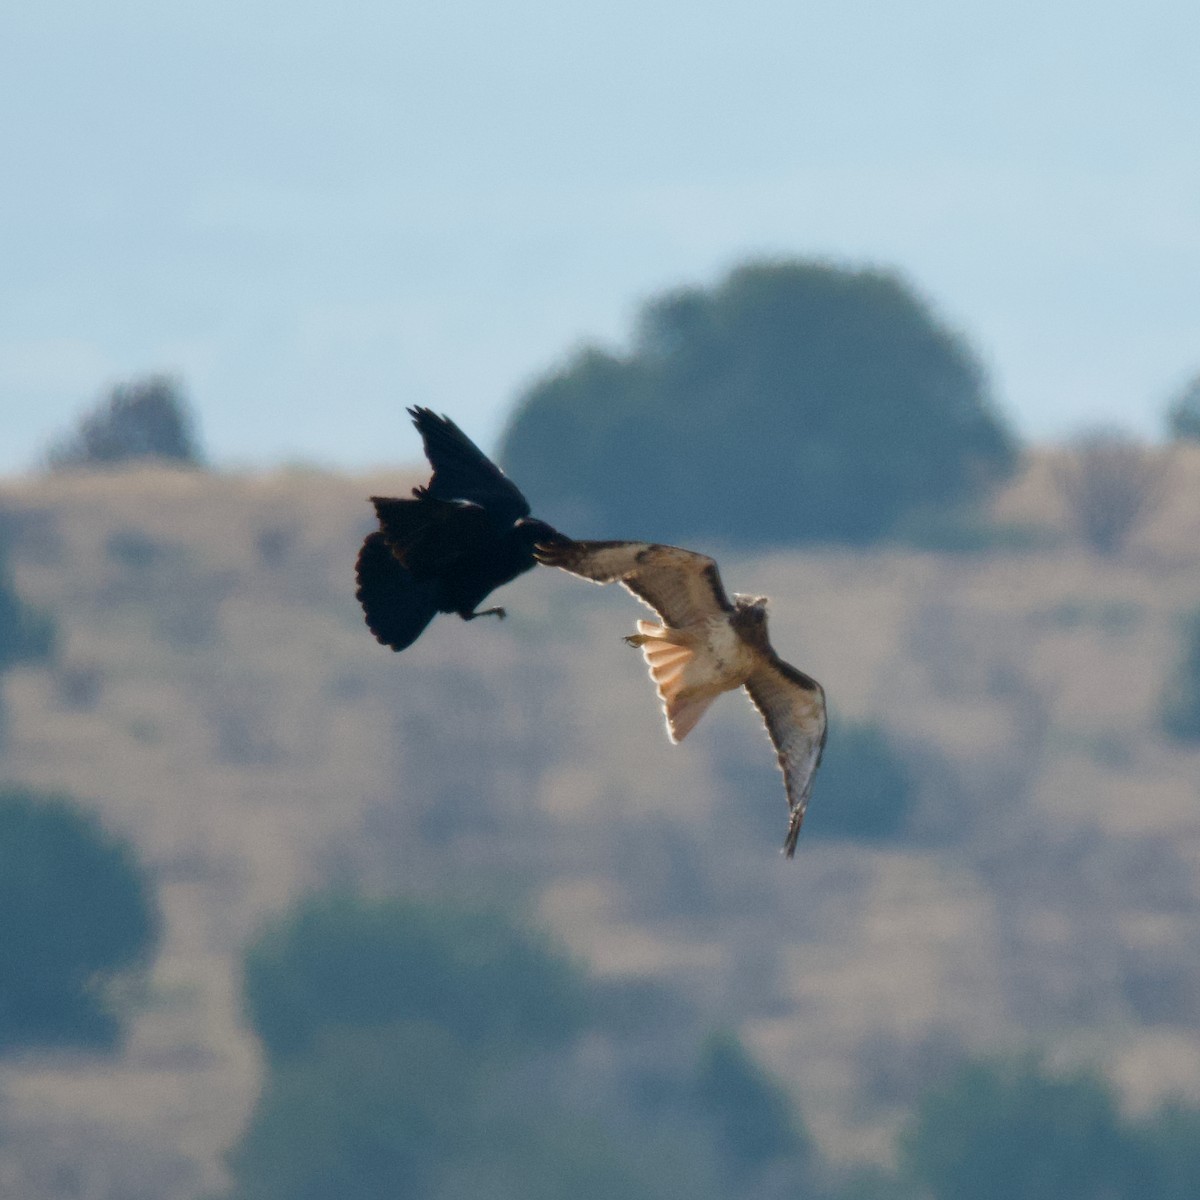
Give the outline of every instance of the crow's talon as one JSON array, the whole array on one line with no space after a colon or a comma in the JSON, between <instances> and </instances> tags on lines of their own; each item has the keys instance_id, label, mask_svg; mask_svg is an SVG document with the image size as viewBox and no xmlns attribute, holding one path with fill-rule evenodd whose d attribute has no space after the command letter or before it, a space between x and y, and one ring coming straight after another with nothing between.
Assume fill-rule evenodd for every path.
<instances>
[{"instance_id":1,"label":"crow's talon","mask_svg":"<svg viewBox=\"0 0 1200 1200\"><path fill-rule=\"evenodd\" d=\"M497 616L500 619L504 619L506 615L505 609L501 607L495 607L463 614L461 614L463 620L468 621L481 617L491 615Z\"/></svg>"}]
</instances>

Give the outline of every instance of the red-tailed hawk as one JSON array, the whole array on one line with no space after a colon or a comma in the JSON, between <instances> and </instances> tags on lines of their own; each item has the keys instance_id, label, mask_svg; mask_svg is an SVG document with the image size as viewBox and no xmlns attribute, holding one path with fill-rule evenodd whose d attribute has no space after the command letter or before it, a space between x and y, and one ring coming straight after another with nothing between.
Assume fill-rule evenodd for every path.
<instances>
[{"instance_id":1,"label":"red-tailed hawk","mask_svg":"<svg viewBox=\"0 0 1200 1200\"><path fill-rule=\"evenodd\" d=\"M537 560L601 584L617 581L655 611L663 624L638 620L638 632L625 640L641 648L663 704L669 736L674 743L683 740L718 694L743 686L763 718L783 772L790 813L784 852L792 858L826 737L826 703L820 683L778 658L767 639L766 598L735 595L732 604L726 594L714 560L701 554L666 545L615 541L573 541L565 539L535 547Z\"/></svg>"}]
</instances>

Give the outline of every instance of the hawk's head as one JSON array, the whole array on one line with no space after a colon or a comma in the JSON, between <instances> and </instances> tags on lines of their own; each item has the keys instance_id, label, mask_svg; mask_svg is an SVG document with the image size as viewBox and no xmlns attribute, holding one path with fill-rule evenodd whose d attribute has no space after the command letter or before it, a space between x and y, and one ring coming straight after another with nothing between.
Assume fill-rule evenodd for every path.
<instances>
[{"instance_id":1,"label":"hawk's head","mask_svg":"<svg viewBox=\"0 0 1200 1200\"><path fill-rule=\"evenodd\" d=\"M731 624L741 633L742 637L754 645L762 647L767 646L767 611L768 601L766 597L756 597L734 594L734 612L731 618Z\"/></svg>"},{"instance_id":2,"label":"hawk's head","mask_svg":"<svg viewBox=\"0 0 1200 1200\"><path fill-rule=\"evenodd\" d=\"M769 602L768 598L764 596L753 596L735 593L733 598L738 611L755 612L764 619L766 614Z\"/></svg>"}]
</instances>

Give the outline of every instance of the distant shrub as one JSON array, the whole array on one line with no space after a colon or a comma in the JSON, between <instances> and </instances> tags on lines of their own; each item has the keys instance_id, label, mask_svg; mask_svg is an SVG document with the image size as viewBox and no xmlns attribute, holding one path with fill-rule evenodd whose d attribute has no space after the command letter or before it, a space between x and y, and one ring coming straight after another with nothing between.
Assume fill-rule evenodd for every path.
<instances>
[{"instance_id":1,"label":"distant shrub","mask_svg":"<svg viewBox=\"0 0 1200 1200\"><path fill-rule=\"evenodd\" d=\"M737 1037L727 1032L711 1035L702 1046L694 1082L694 1099L703 1118L707 1121L718 1146L718 1155L735 1187L749 1183L771 1162L789 1158L794 1172L804 1170L812 1155L812 1143L800 1123L790 1097L754 1060Z\"/></svg>"},{"instance_id":2,"label":"distant shrub","mask_svg":"<svg viewBox=\"0 0 1200 1200\"><path fill-rule=\"evenodd\" d=\"M109 534L105 540L105 556L111 562L131 570L141 571L162 563L171 553L171 549L137 529L120 529Z\"/></svg>"},{"instance_id":3,"label":"distant shrub","mask_svg":"<svg viewBox=\"0 0 1200 1200\"><path fill-rule=\"evenodd\" d=\"M75 431L61 439L47 451L47 461L52 468L79 466L106 466L147 459L159 459L189 465L199 465L202 455L194 428L194 420L177 381L163 375L153 375L116 385L95 409L81 417Z\"/></svg>"},{"instance_id":4,"label":"distant shrub","mask_svg":"<svg viewBox=\"0 0 1200 1200\"><path fill-rule=\"evenodd\" d=\"M28 604L17 594L8 565L6 544L0 539L0 676L15 666L23 664L47 661L54 656L57 640L57 624L49 614ZM0 695L0 747L4 745L8 730L7 710Z\"/></svg>"},{"instance_id":5,"label":"distant shrub","mask_svg":"<svg viewBox=\"0 0 1200 1200\"><path fill-rule=\"evenodd\" d=\"M32 506L25 502L19 507L0 506L0 558L8 552L18 554L23 561L52 566L57 565L62 561L65 545L60 526L61 513L52 506Z\"/></svg>"},{"instance_id":6,"label":"distant shrub","mask_svg":"<svg viewBox=\"0 0 1200 1200\"><path fill-rule=\"evenodd\" d=\"M1158 509L1165 494L1165 468L1160 454L1121 433L1097 432L1079 439L1068 458L1057 466L1056 480L1069 514L1079 533L1090 548L1101 555L1115 555Z\"/></svg>"},{"instance_id":7,"label":"distant shrub","mask_svg":"<svg viewBox=\"0 0 1200 1200\"><path fill-rule=\"evenodd\" d=\"M259 561L265 566L272 569L282 566L294 551L299 539L299 532L296 525L274 523L263 526L255 536L255 546Z\"/></svg>"},{"instance_id":8,"label":"distant shrub","mask_svg":"<svg viewBox=\"0 0 1200 1200\"><path fill-rule=\"evenodd\" d=\"M8 568L6 553L0 545L0 673L18 664L48 660L53 654L57 635L56 624L50 615L24 602L17 593Z\"/></svg>"},{"instance_id":9,"label":"distant shrub","mask_svg":"<svg viewBox=\"0 0 1200 1200\"><path fill-rule=\"evenodd\" d=\"M739 1186L785 1153L800 1162L808 1144L783 1094L730 1038L704 1052L694 1073L629 1053L630 1063L618 1066L631 1012L603 985L596 1003L587 998L590 980L554 947L494 909L402 899L366 900L345 896L308 901L266 932L246 955L244 989L248 1014L266 1049L266 1078L259 1102L230 1160L233 1200L373 1200L383 1196L502 1200L716 1200L756 1200L793 1194ZM680 1006L654 992L639 994L676 1037ZM733 1188L719 1186L716 1141L719 1145Z\"/></svg>"},{"instance_id":10,"label":"distant shrub","mask_svg":"<svg viewBox=\"0 0 1200 1200\"><path fill-rule=\"evenodd\" d=\"M871 721L854 721L832 714L823 755L813 783L812 795L800 839L825 837L880 842L905 836L918 799L916 776L881 726ZM786 828L786 805L782 778L759 726L750 736L731 736L718 730L714 740L716 763L721 784L716 801L715 816L739 838L748 837L756 842L781 840ZM694 881L690 886L693 892L700 892L702 884Z\"/></svg>"},{"instance_id":11,"label":"distant shrub","mask_svg":"<svg viewBox=\"0 0 1200 1200\"><path fill-rule=\"evenodd\" d=\"M463 1114L458 1111L465 1081L477 1069L471 1059L444 1031L429 1025L403 1024L367 1030L327 1028L316 1034L304 1057L273 1070L251 1122L229 1159L239 1186L233 1194L241 1200L297 1200L327 1196L350 1200L394 1194L420 1195L438 1158L448 1154Z\"/></svg>"},{"instance_id":12,"label":"distant shrub","mask_svg":"<svg viewBox=\"0 0 1200 1200\"><path fill-rule=\"evenodd\" d=\"M679 1195L714 1200L716 1194L680 1184L667 1165L656 1165L649 1155L632 1153L630 1143L645 1139L636 1131L623 1139L554 1096L553 1076L534 1070L523 1086L488 1056L480 1058L436 1023L403 1022L379 1028L325 1029L303 1057L275 1067L245 1134L230 1156L235 1200L377 1200L386 1197L450 1200L675 1200Z\"/></svg>"},{"instance_id":13,"label":"distant shrub","mask_svg":"<svg viewBox=\"0 0 1200 1200\"><path fill-rule=\"evenodd\" d=\"M1167 413L1167 423L1169 435L1176 440L1200 441L1200 374L1184 386L1170 404Z\"/></svg>"},{"instance_id":14,"label":"distant shrub","mask_svg":"<svg viewBox=\"0 0 1200 1200\"><path fill-rule=\"evenodd\" d=\"M1164 695L1162 706L1162 727L1169 737L1176 741L1190 743L1200 742L1200 609L1196 609L1185 621L1181 651Z\"/></svg>"},{"instance_id":15,"label":"distant shrub","mask_svg":"<svg viewBox=\"0 0 1200 1200\"><path fill-rule=\"evenodd\" d=\"M900 1144L904 1171L935 1200L1092 1200L1150 1198L1138 1189L1141 1162L1133 1140L1121 1121L1114 1093L1106 1081L1090 1073L1053 1076L1035 1059L1024 1058L1013 1061L977 1061L962 1066L943 1086L929 1091L918 1104L915 1116Z\"/></svg>"},{"instance_id":16,"label":"distant shrub","mask_svg":"<svg viewBox=\"0 0 1200 1200\"><path fill-rule=\"evenodd\" d=\"M159 917L149 878L130 845L106 832L95 819L66 797L10 789L0 792L0 1047L47 1045L111 1046L121 1034L122 1014L112 1006L109 988L116 980L147 966L159 942Z\"/></svg>"},{"instance_id":17,"label":"distant shrub","mask_svg":"<svg viewBox=\"0 0 1200 1200\"><path fill-rule=\"evenodd\" d=\"M104 688L105 674L104 668L95 662L65 662L53 672L55 694L62 708L74 711L91 711L97 706Z\"/></svg>"},{"instance_id":18,"label":"distant shrub","mask_svg":"<svg viewBox=\"0 0 1200 1200\"><path fill-rule=\"evenodd\" d=\"M1135 1134L1145 1164L1146 1178L1134 1200L1193 1200L1200 1195L1200 1109L1170 1100L1139 1125Z\"/></svg>"},{"instance_id":19,"label":"distant shrub","mask_svg":"<svg viewBox=\"0 0 1200 1200\"><path fill-rule=\"evenodd\" d=\"M404 1020L437 1021L466 1044L556 1045L580 1030L588 1013L581 977L568 959L497 911L397 899L366 901L337 896L313 900L265 932L248 951L244 971L246 1013L271 1059L285 1059L307 1051L323 1028L379 1025Z\"/></svg>"},{"instance_id":20,"label":"distant shrub","mask_svg":"<svg viewBox=\"0 0 1200 1200\"><path fill-rule=\"evenodd\" d=\"M1048 623L1067 629L1093 627L1113 636L1126 636L1134 632L1145 616L1142 605L1131 601L1108 600L1094 596L1088 596L1060 601L1038 615Z\"/></svg>"},{"instance_id":21,"label":"distant shrub","mask_svg":"<svg viewBox=\"0 0 1200 1200\"><path fill-rule=\"evenodd\" d=\"M841 837L864 840L880 840L895 837L904 830L916 799L916 785L911 771L895 751L885 731L877 723L832 720L825 751L814 785L814 797L804 830L813 836Z\"/></svg>"},{"instance_id":22,"label":"distant shrub","mask_svg":"<svg viewBox=\"0 0 1200 1200\"><path fill-rule=\"evenodd\" d=\"M1093 1072L1051 1073L1039 1059L1027 1056L1014 1059L977 1060L961 1067L944 1084L925 1093L900 1141L900 1173L894 1180L878 1176L872 1188L838 1194L838 1200L889 1200L918 1195L924 1200L1192 1200L1200 1194L1200 1109L1172 1102L1135 1121L1122 1117L1112 1085Z\"/></svg>"}]
</instances>

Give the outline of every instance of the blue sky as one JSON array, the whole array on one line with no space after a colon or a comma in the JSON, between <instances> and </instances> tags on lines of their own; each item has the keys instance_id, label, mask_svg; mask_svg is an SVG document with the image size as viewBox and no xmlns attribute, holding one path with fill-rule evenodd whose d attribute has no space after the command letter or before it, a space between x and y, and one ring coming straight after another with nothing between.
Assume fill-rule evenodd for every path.
<instances>
[{"instance_id":1,"label":"blue sky","mask_svg":"<svg viewBox=\"0 0 1200 1200\"><path fill-rule=\"evenodd\" d=\"M418 402L446 411L490 445L521 388L586 339L621 344L641 300L680 283L708 283L749 255L797 255L897 268L983 355L1001 405L1026 437L1048 440L1103 422L1156 434L1167 398L1200 368L1200 10L1191 0L1147 0L1142 4L913 0L903 5L619 0L599 7L521 0L501 4L220 0L40 0L0 19L0 472L22 470L114 381L155 370L180 374L200 415L203 439L220 463L259 464L297 460L352 467L413 459L419 451L402 409Z\"/></svg>"}]
</instances>

